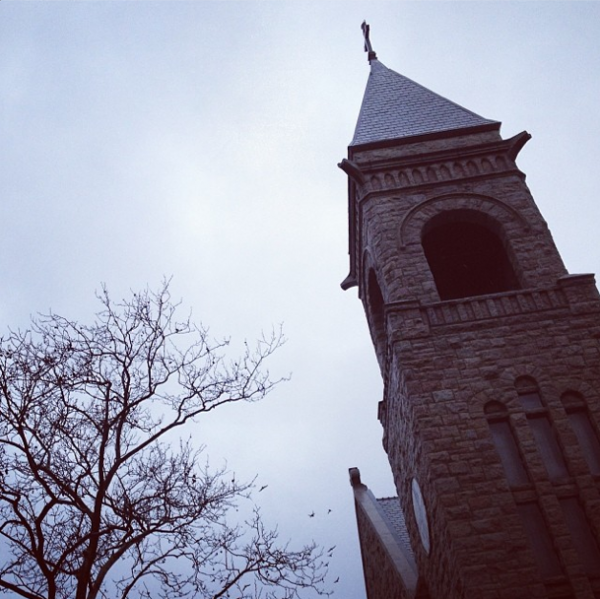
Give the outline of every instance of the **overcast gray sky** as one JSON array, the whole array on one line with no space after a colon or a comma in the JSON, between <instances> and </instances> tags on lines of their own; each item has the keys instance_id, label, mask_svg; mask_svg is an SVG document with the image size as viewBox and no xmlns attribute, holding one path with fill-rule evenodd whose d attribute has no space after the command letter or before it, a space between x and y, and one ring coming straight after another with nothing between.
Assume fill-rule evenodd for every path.
<instances>
[{"instance_id":1,"label":"overcast gray sky","mask_svg":"<svg viewBox=\"0 0 600 599\"><path fill-rule=\"evenodd\" d=\"M358 465L364 480L379 497L394 494L376 417L382 386L356 289L342 293L338 285L347 275L347 181L335 164L346 155L369 72L359 24L367 18L374 48L383 63L482 116L502 121L504 138L526 129L534 135L518 161L571 273L600 271L599 117L600 2L182 2L164 1L46 2L0 1L0 318L2 326L25 326L31 314L51 310L83 320L97 309L94 293L103 281L116 297L173 275L172 291L217 337L229 335L238 343L282 322L289 341L272 362L273 371L293 378L260 405L228 406L198 424L192 433L218 466L225 460L241 479L255 476L269 487L259 495L267 520L279 523L282 536L339 546L331 568L335 598L365 598L347 468Z\"/></svg>"}]
</instances>

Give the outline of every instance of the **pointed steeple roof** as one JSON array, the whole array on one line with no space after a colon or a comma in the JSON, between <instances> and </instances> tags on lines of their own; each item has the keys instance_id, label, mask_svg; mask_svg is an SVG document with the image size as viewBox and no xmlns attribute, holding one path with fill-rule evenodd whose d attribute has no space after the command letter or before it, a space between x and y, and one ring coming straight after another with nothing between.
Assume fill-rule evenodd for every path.
<instances>
[{"instance_id":1,"label":"pointed steeple roof","mask_svg":"<svg viewBox=\"0 0 600 599\"><path fill-rule=\"evenodd\" d=\"M377 142L481 126L485 125L499 127L499 122L484 118L435 93L406 77L388 68L376 58L371 58L371 69L353 139L350 146L355 146Z\"/></svg>"}]
</instances>

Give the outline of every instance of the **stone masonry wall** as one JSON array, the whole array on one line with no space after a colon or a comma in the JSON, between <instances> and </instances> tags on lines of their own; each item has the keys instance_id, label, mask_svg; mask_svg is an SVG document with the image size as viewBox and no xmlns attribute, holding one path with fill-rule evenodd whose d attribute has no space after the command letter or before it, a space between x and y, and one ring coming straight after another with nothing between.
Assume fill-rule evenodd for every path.
<instances>
[{"instance_id":1,"label":"stone masonry wall","mask_svg":"<svg viewBox=\"0 0 600 599\"><path fill-rule=\"evenodd\" d=\"M532 597L594 597L598 582L588 579L560 512L560 497L579 496L596 537L600 538L600 495L597 481L590 473L580 447L569 424L560 397L567 390L580 391L596 424L600 423L600 303L592 283L584 281L571 294L569 306L541 313L501 316L481 321L418 328L411 325L415 316L408 310L390 307L388 321L394 341L384 411L385 443L422 575L428 580L432 597L442 599L466 598L513 599ZM514 381L525 374L536 380L565 457L570 475L563 480L550 482L526 418L518 402ZM532 482L517 491L509 489L500 459L493 444L483 406L492 399L505 405ZM551 531L563 570L552 581L542 581L516 508L517 502L538 502ZM432 548L430 556L425 554L415 527L410 489L413 476L419 481L429 514ZM404 324L397 319L401 312Z\"/></svg>"},{"instance_id":2,"label":"stone masonry wall","mask_svg":"<svg viewBox=\"0 0 600 599\"><path fill-rule=\"evenodd\" d=\"M478 135L448 135L437 139L364 150L353 148L349 157L358 169L351 195L353 253L360 296L364 302L385 384L385 396L380 415L384 429L384 439L416 556L419 573L428 584L432 599L600 598L600 580L588 575L561 514L560 499L577 497L596 539L600 538L600 484L589 470L560 398L565 391L577 391L585 400L597 432L600 421L600 299L590 277L569 277L550 233L514 160L527 135L504 141L490 132ZM519 291L441 302L421 244L423 232L433 217L453 210L470 211L497 232L519 281ZM535 379L568 466L568 477L550 481L526 416L519 403L514 381L523 376ZM509 487L483 407L492 400L505 408L531 482L518 489ZM517 506L534 503L539 506L561 564L555 576L542 578ZM421 543L413 511L411 485L416 477L425 500L432 547L428 554ZM371 306L366 289L370 268L375 272L385 307ZM385 317L385 333L375 329L382 309Z\"/></svg>"},{"instance_id":3,"label":"stone masonry wall","mask_svg":"<svg viewBox=\"0 0 600 599\"><path fill-rule=\"evenodd\" d=\"M398 195L369 195L361 205L363 228L363 248L380 268L382 291L387 303L415 298L425 302L440 301L421 243L422 230L429 220L444 211L457 210L477 211L500 228L508 255L523 288L553 285L566 271L545 222L541 217L528 189L519 175L513 172L490 180L478 180L458 185L443 184Z\"/></svg>"}]
</instances>

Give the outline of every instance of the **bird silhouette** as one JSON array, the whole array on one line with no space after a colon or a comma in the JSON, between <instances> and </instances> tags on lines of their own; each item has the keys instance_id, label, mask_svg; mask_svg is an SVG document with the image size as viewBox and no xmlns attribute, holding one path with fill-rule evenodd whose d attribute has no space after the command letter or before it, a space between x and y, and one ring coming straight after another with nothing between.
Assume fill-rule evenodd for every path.
<instances>
[{"instance_id":1,"label":"bird silhouette","mask_svg":"<svg viewBox=\"0 0 600 599\"><path fill-rule=\"evenodd\" d=\"M309 516L311 518L313 518L315 516L315 512L314 511L310 513Z\"/></svg>"}]
</instances>

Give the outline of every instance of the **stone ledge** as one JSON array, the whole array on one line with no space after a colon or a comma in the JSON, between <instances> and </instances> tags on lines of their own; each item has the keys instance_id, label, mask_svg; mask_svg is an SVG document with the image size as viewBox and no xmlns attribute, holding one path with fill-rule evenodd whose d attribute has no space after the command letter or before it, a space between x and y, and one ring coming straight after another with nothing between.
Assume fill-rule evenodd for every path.
<instances>
[{"instance_id":1,"label":"stone ledge","mask_svg":"<svg viewBox=\"0 0 600 599\"><path fill-rule=\"evenodd\" d=\"M410 338L430 334L431 330L453 325L485 321L491 321L533 314L544 313L546 319L550 312L573 314L583 314L600 311L600 296L596 288L593 274L562 276L554 287L527 289L449 300L426 304L411 300L388 304L385 308L386 317L390 330L399 331L402 338Z\"/></svg>"}]
</instances>

